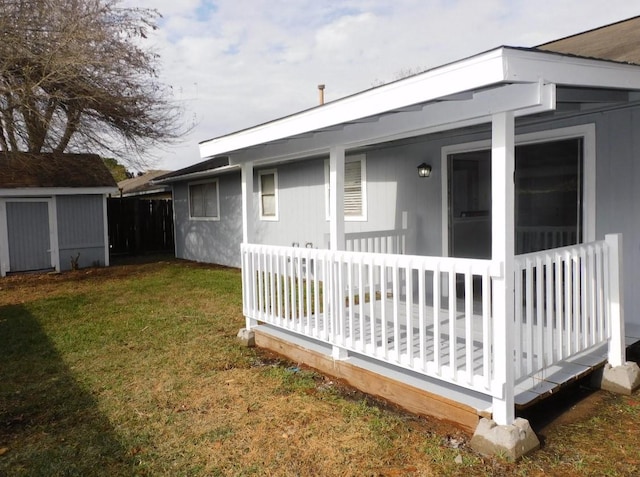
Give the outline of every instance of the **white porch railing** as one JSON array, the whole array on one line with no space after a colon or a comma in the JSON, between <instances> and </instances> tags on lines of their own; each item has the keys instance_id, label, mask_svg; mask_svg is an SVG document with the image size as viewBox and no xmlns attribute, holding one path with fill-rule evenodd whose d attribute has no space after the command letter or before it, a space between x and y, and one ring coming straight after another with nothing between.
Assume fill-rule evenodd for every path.
<instances>
[{"instance_id":1,"label":"white porch railing","mask_svg":"<svg viewBox=\"0 0 640 477\"><path fill-rule=\"evenodd\" d=\"M548 368L576 354L593 348L607 342L610 337L609 277L610 259L610 248L606 240L515 256L515 330L516 382L534 377Z\"/></svg>"},{"instance_id":2,"label":"white porch railing","mask_svg":"<svg viewBox=\"0 0 640 477\"><path fill-rule=\"evenodd\" d=\"M501 393L502 386L492 382L491 278L501 269L486 260L481 260L382 254L246 244L242 247L243 268L244 312L247 319L271 324L328 343L334 347L334 356L344 356L349 350L487 394Z\"/></svg>"},{"instance_id":3,"label":"white porch railing","mask_svg":"<svg viewBox=\"0 0 640 477\"><path fill-rule=\"evenodd\" d=\"M392 254L405 254L407 249L408 230L404 229L395 229L367 232L345 233L345 248L347 251ZM325 237L326 248L330 250L330 238L328 234Z\"/></svg>"},{"instance_id":4,"label":"white porch railing","mask_svg":"<svg viewBox=\"0 0 640 477\"><path fill-rule=\"evenodd\" d=\"M623 355L624 324L620 309L619 270L619 236L606 236L608 240L517 256L514 263L515 285L514 335L512 340L492 328L492 279L500 276L502 266L489 260L480 260L368 253L248 244L242 244L243 284L243 307L249 326L261 321L332 345L334 357L339 358L354 352L498 398L503 396L504 387L540 378L548 368L579 353L588 351L609 341L610 359L612 349ZM498 383L494 376L494 368L509 357L514 356L515 383ZM496 336L508 342L506 356L492 355Z\"/></svg>"},{"instance_id":5,"label":"white porch railing","mask_svg":"<svg viewBox=\"0 0 640 477\"><path fill-rule=\"evenodd\" d=\"M520 251L523 253L528 253L536 251L557 248L577 243L578 239L576 226L570 227L550 226L546 227L532 226L518 226L516 229L516 251Z\"/></svg>"}]
</instances>

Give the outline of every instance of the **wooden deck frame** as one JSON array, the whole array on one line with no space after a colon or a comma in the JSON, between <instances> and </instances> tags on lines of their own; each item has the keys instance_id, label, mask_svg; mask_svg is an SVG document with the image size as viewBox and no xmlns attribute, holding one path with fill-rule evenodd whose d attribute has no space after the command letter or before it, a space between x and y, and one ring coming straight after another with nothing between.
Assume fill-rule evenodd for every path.
<instances>
[{"instance_id":1,"label":"wooden deck frame","mask_svg":"<svg viewBox=\"0 0 640 477\"><path fill-rule=\"evenodd\" d=\"M485 410L490 404L490 400L484 401L477 396L468 403L455 399L445 397L443 393L435 393L407 383L407 377L402 381L394 379L375 365L369 366L366 361L350 356L345 359L333 359L330 348L323 349L321 344L301 339L270 327L263 325L254 328L256 345L281 355L294 362L302 363L318 371L344 381L363 392L389 401L417 415L433 417L451 422L468 432L472 433L481 417L491 417L491 413Z\"/></svg>"}]
</instances>

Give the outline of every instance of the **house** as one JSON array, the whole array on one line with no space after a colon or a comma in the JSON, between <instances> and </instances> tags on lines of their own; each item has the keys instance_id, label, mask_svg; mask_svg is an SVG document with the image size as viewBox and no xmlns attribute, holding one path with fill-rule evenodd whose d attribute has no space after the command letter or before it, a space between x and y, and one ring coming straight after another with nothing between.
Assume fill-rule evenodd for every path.
<instances>
[{"instance_id":1,"label":"house","mask_svg":"<svg viewBox=\"0 0 640 477\"><path fill-rule=\"evenodd\" d=\"M155 183L172 185L174 217L175 251L176 257L185 259L240 268L240 244L242 240L242 208L240 178L240 165L230 165L227 157L219 157L170 173L155 179Z\"/></svg>"},{"instance_id":2,"label":"house","mask_svg":"<svg viewBox=\"0 0 640 477\"><path fill-rule=\"evenodd\" d=\"M41 270L54 270L59 271L98 265L109 266L106 203L106 195L117 191L115 181L99 156L90 154L41 154L0 152L0 277L8 273Z\"/></svg>"},{"instance_id":3,"label":"house","mask_svg":"<svg viewBox=\"0 0 640 477\"><path fill-rule=\"evenodd\" d=\"M169 173L171 171L152 170L118 183L118 193L107 200L108 212L110 252L112 256L120 254L138 254L152 252L173 252L175 246L174 241L172 195L170 185L152 184L153 180Z\"/></svg>"},{"instance_id":4,"label":"house","mask_svg":"<svg viewBox=\"0 0 640 477\"><path fill-rule=\"evenodd\" d=\"M640 339L640 294L634 293L640 277L640 224L635 209L640 193L640 66L539 49L504 46L258 126L200 143L200 154L206 161L162 180L173 185L176 216L176 250L179 257L242 266L243 276L243 311L247 321L242 337L341 378L368 392L390 399L415 412L442 416L476 432L476 446L514 454L536 448L537 440L525 422L515 416L516 407L529 405L607 361L601 384L610 389L635 389L640 383L637 365L625 362L625 344ZM514 449L502 449L495 439L503 428L524 438Z\"/></svg>"}]
</instances>

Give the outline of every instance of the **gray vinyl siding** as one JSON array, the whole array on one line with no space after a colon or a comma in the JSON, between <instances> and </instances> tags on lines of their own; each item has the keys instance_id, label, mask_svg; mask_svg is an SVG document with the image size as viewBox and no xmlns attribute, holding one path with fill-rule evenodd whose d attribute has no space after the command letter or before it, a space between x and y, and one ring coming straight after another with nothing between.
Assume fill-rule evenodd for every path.
<instances>
[{"instance_id":1,"label":"gray vinyl siding","mask_svg":"<svg viewBox=\"0 0 640 477\"><path fill-rule=\"evenodd\" d=\"M240 267L240 245L242 241L242 207L240 173L234 173L218 176L219 194L219 220L192 220L189 216L188 182L173 184L173 198L176 253L176 257L201 262L214 263L234 267Z\"/></svg>"},{"instance_id":2,"label":"gray vinyl siding","mask_svg":"<svg viewBox=\"0 0 640 477\"><path fill-rule=\"evenodd\" d=\"M58 236L60 261L61 270L70 270L72 260L77 258L79 268L105 265L105 240L103 199L102 195L74 195L70 196L58 196L56 200Z\"/></svg>"},{"instance_id":3,"label":"gray vinyl siding","mask_svg":"<svg viewBox=\"0 0 640 477\"><path fill-rule=\"evenodd\" d=\"M297 162L275 167L271 166L264 170L276 170L278 179L278 221L260 220L257 214L254 226L255 242L273 245L290 246L295 243L303 248L306 244L315 248L324 248L324 235L329 231L328 223L325 219L324 192L324 161L320 159L303 162ZM260 169L256 169L254 177L254 210L259 210L259 191L258 178Z\"/></svg>"},{"instance_id":4,"label":"gray vinyl siding","mask_svg":"<svg viewBox=\"0 0 640 477\"><path fill-rule=\"evenodd\" d=\"M368 150L347 151L347 154L366 154L367 221L346 221L345 232L349 234L402 229L406 217L406 253L438 256L442 254L443 197L441 161L442 147L490 139L490 126L486 125L463 131L453 131L377 146ZM593 123L596 127L596 239L603 239L607 233L623 233L625 300L626 319L628 335L640 336L640 295L635 289L640 280L640 146L640 105L632 108L597 112L559 119L526 119L517 121L516 134L522 134ZM328 246L329 223L325 211L325 158L269 166L264 168L278 171L278 221L260 220L258 175L261 168L254 170L254 212L255 242L264 244L323 248ZM239 266L239 244L241 240L241 195L240 174L220 176L221 222L189 222L186 184L175 187L174 204L176 216L176 252L178 257L235 266ZM417 164L428 162L434 168L430 178L418 178Z\"/></svg>"}]
</instances>

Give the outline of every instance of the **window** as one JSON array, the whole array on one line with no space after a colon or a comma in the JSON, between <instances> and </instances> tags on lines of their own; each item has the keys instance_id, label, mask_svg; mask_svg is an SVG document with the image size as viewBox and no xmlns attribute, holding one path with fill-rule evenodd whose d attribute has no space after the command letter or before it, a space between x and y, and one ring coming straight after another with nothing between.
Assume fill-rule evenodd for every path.
<instances>
[{"instance_id":1,"label":"window","mask_svg":"<svg viewBox=\"0 0 640 477\"><path fill-rule=\"evenodd\" d=\"M218 181L214 180L209 182L192 184L189 185L189 196L190 218L204 220L219 220L219 204Z\"/></svg>"},{"instance_id":2,"label":"window","mask_svg":"<svg viewBox=\"0 0 640 477\"><path fill-rule=\"evenodd\" d=\"M275 170L260 171L259 174L260 216L261 220L278 220L278 208L277 185L277 174Z\"/></svg>"},{"instance_id":3,"label":"window","mask_svg":"<svg viewBox=\"0 0 640 477\"><path fill-rule=\"evenodd\" d=\"M358 155L345 158L344 185L344 212L345 220L350 221L367 220L366 197L366 155ZM325 167L326 198L326 216L328 221L330 215L330 196L329 173L329 162L326 160Z\"/></svg>"}]
</instances>

